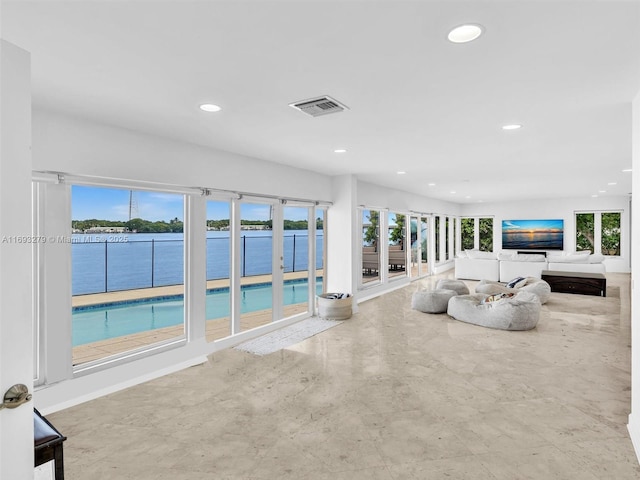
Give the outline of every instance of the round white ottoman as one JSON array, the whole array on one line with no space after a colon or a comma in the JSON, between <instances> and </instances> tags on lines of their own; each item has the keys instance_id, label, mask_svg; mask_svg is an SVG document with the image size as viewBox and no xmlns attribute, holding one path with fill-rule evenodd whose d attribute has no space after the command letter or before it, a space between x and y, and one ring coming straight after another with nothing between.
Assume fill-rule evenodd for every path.
<instances>
[{"instance_id":1,"label":"round white ottoman","mask_svg":"<svg viewBox=\"0 0 640 480\"><path fill-rule=\"evenodd\" d=\"M436 283L436 289L447 289L456 291L458 295L464 295L469 294L469 290L465 283L461 280L441 279Z\"/></svg>"},{"instance_id":2,"label":"round white ottoman","mask_svg":"<svg viewBox=\"0 0 640 480\"><path fill-rule=\"evenodd\" d=\"M448 303L451 298L457 295L456 291L445 289L438 289L434 290L421 290L414 293L412 297L411 308L426 313L443 313L447 311Z\"/></svg>"},{"instance_id":3,"label":"round white ottoman","mask_svg":"<svg viewBox=\"0 0 640 480\"><path fill-rule=\"evenodd\" d=\"M551 293L550 285L545 281L535 277L527 277L525 285L517 288L510 288L499 282L484 280L480 281L475 288L475 292L491 295L502 293L515 293L519 291L526 291L536 294L539 298L541 304L545 304L549 300Z\"/></svg>"},{"instance_id":4,"label":"round white ottoman","mask_svg":"<svg viewBox=\"0 0 640 480\"><path fill-rule=\"evenodd\" d=\"M489 328L520 331L533 329L538 323L541 306L538 296L530 292L518 291L515 296L487 303L481 303L489 295L481 294L454 296L449 300L447 313L454 318L464 322Z\"/></svg>"}]
</instances>

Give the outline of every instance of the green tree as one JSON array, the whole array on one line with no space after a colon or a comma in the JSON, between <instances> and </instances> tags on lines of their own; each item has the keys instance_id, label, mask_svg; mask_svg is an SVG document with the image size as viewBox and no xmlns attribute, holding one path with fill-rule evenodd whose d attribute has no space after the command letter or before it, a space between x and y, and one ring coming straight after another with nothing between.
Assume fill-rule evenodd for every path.
<instances>
[{"instance_id":1,"label":"green tree","mask_svg":"<svg viewBox=\"0 0 640 480\"><path fill-rule=\"evenodd\" d=\"M474 218L461 218L461 248L464 250L470 250L474 248Z\"/></svg>"},{"instance_id":2,"label":"green tree","mask_svg":"<svg viewBox=\"0 0 640 480\"><path fill-rule=\"evenodd\" d=\"M595 215L592 213L580 213L576 215L576 251L589 251L594 252L594 242L595 220Z\"/></svg>"},{"instance_id":3,"label":"green tree","mask_svg":"<svg viewBox=\"0 0 640 480\"><path fill-rule=\"evenodd\" d=\"M493 252L493 218L479 218L479 236L480 250L482 251Z\"/></svg>"},{"instance_id":4,"label":"green tree","mask_svg":"<svg viewBox=\"0 0 640 480\"><path fill-rule=\"evenodd\" d=\"M364 234L364 241L368 244L374 247L375 251L378 251L379 229L378 230L379 220L379 211L369 211L369 216L366 217L369 223L368 224Z\"/></svg>"},{"instance_id":5,"label":"green tree","mask_svg":"<svg viewBox=\"0 0 640 480\"><path fill-rule=\"evenodd\" d=\"M219 220L207 220L207 227L217 230L219 230L228 229L229 225L229 219L223 219Z\"/></svg>"},{"instance_id":6,"label":"green tree","mask_svg":"<svg viewBox=\"0 0 640 480\"><path fill-rule=\"evenodd\" d=\"M144 225L148 223L147 221L140 218L134 218L125 223L130 232L142 232L146 226Z\"/></svg>"},{"instance_id":7,"label":"green tree","mask_svg":"<svg viewBox=\"0 0 640 480\"><path fill-rule=\"evenodd\" d=\"M169 227L171 232L178 233L183 232L184 228L184 226L183 222L176 217L169 222Z\"/></svg>"},{"instance_id":8,"label":"green tree","mask_svg":"<svg viewBox=\"0 0 640 480\"><path fill-rule=\"evenodd\" d=\"M405 215L399 214L395 214L395 220L394 218L395 225L392 230L390 234L389 240L395 245L401 245L404 250L405 228Z\"/></svg>"},{"instance_id":9,"label":"green tree","mask_svg":"<svg viewBox=\"0 0 640 480\"><path fill-rule=\"evenodd\" d=\"M620 238L621 214L618 212L609 212L607 213L602 213L601 218L601 250L604 255L620 256Z\"/></svg>"},{"instance_id":10,"label":"green tree","mask_svg":"<svg viewBox=\"0 0 640 480\"><path fill-rule=\"evenodd\" d=\"M283 229L286 230L305 230L308 228L308 224L307 220L299 220L297 221L285 219L283 222Z\"/></svg>"}]
</instances>

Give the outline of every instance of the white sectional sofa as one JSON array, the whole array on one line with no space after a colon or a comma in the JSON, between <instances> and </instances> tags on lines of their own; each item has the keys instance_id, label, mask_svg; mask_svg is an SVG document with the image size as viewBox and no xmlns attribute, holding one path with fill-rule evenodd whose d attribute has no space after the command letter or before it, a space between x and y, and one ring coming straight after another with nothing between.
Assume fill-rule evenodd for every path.
<instances>
[{"instance_id":1,"label":"white sectional sofa","mask_svg":"<svg viewBox=\"0 0 640 480\"><path fill-rule=\"evenodd\" d=\"M501 282L508 282L517 277L532 277L541 278L541 272L547 269L548 264L544 255L528 254L498 254L500 266L500 273L499 277Z\"/></svg>"},{"instance_id":2,"label":"white sectional sofa","mask_svg":"<svg viewBox=\"0 0 640 480\"><path fill-rule=\"evenodd\" d=\"M455 260L455 278L473 280L487 280L507 282L517 277L533 277L540 278L542 271L546 270L589 273L606 273L603 255L587 252L564 253L566 252L550 253L546 256L538 254L529 254L481 252L476 250L466 250L459 253Z\"/></svg>"},{"instance_id":3,"label":"white sectional sofa","mask_svg":"<svg viewBox=\"0 0 640 480\"><path fill-rule=\"evenodd\" d=\"M481 280L483 279L495 281L499 281L499 272L500 264L495 253L489 252L484 252L476 250L468 250L460 253L455 259L455 278L460 279Z\"/></svg>"},{"instance_id":4,"label":"white sectional sofa","mask_svg":"<svg viewBox=\"0 0 640 480\"><path fill-rule=\"evenodd\" d=\"M606 273L606 268L604 262L604 256L600 254L590 254L586 253L579 253L568 255L549 255L547 258L548 266L547 270L558 271L578 272L583 273Z\"/></svg>"}]
</instances>

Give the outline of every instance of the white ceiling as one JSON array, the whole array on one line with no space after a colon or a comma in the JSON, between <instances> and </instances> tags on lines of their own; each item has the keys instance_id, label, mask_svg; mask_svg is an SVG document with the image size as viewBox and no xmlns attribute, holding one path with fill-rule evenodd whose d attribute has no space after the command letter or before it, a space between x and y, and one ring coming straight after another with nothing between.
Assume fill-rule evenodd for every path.
<instances>
[{"instance_id":1,"label":"white ceiling","mask_svg":"<svg viewBox=\"0 0 640 480\"><path fill-rule=\"evenodd\" d=\"M516 198L585 197L593 195L625 195L631 192L631 174L621 170L631 167L631 101L640 89L640 1L380 1L164 1L104 1L2 1L2 37L32 52L34 105L126 127L333 175L352 173L365 181L459 203L502 201ZM328 94L350 107L346 112L312 118L287 106L291 102ZM452 44L445 39L450 28L468 22L483 24L485 34L470 44ZM222 106L220 113L206 114L197 108L206 101ZM523 129L505 133L501 125L521 122ZM347 148L346 154L332 153L335 148Z\"/></svg>"}]
</instances>

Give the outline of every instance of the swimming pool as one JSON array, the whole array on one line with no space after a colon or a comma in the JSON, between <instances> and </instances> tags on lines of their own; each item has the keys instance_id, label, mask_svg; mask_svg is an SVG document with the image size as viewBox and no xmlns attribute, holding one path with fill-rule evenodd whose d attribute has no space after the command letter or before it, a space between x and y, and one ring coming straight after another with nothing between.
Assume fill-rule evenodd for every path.
<instances>
[{"instance_id":1,"label":"swimming pool","mask_svg":"<svg viewBox=\"0 0 640 480\"><path fill-rule=\"evenodd\" d=\"M72 345L75 346L161 328L183 324L184 312L184 299L182 295L176 295L161 298L145 299L92 306L74 307L72 311ZM241 289L241 313L253 312L271 308L272 284L244 285ZM207 290L206 301L206 319L212 319L230 316L229 288ZM287 281L284 285L284 304L289 305L308 302L308 283L306 279ZM318 295L322 292L322 279L318 278L316 291Z\"/></svg>"}]
</instances>

